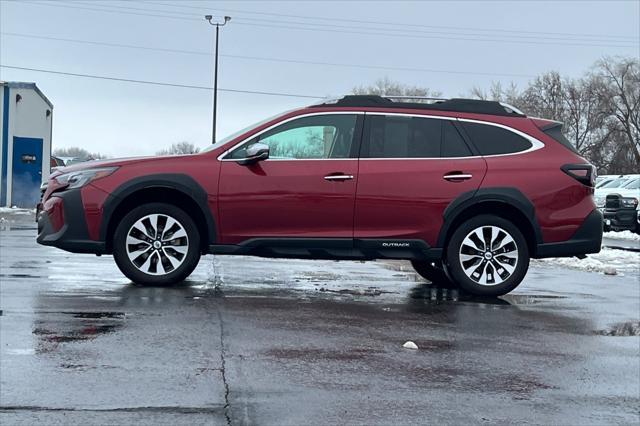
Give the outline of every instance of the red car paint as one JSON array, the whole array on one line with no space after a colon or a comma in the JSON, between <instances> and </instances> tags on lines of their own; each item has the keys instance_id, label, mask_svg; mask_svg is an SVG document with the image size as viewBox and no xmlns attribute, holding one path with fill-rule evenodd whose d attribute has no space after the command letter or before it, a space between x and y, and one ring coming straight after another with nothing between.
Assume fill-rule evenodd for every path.
<instances>
[{"instance_id":1,"label":"red car paint","mask_svg":"<svg viewBox=\"0 0 640 426\"><path fill-rule=\"evenodd\" d=\"M569 240L595 208L591 189L560 170L562 165L587 161L568 150L538 128L549 121L522 117L507 117L468 113L399 108L314 107L302 109L285 114L246 132L214 150L195 155L103 161L79 164L53 174L43 198L45 208L51 196L62 189L54 179L61 173L89 168L119 166L118 170L111 175L92 182L81 189L81 196L89 238L99 242L106 221L104 205L116 190L136 178L157 174L187 174L206 191L207 205L215 223L216 244L239 244L253 238L270 237L421 239L436 248L447 207L462 194L482 188L501 187L517 188L535 206L535 217L540 226L543 244ZM266 160L249 166L219 160L219 156L238 143L286 119L306 114L337 111L376 112L463 118L501 124L535 137L545 144L541 149L521 154L467 158L419 159L341 159L277 161ZM473 175L470 180L455 182L444 180L442 176L455 171ZM347 181L326 181L323 177L336 173L353 175L355 179Z\"/></svg>"}]
</instances>

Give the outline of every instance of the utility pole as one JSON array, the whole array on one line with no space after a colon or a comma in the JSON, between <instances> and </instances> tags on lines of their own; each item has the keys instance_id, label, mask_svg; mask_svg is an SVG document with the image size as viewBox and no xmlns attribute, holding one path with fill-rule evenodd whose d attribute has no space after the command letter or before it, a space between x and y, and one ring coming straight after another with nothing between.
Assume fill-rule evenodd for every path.
<instances>
[{"instance_id":1,"label":"utility pole","mask_svg":"<svg viewBox=\"0 0 640 426\"><path fill-rule=\"evenodd\" d=\"M213 106L212 129L212 144L216 144L216 129L217 107L217 96L218 88L217 90L218 72L218 51L219 27L223 26L232 19L230 16L224 16L224 20L222 23L216 22L212 22L214 16L210 15L205 15L205 19L209 22L210 25L215 26L215 44L214 67L214 79Z\"/></svg>"}]
</instances>

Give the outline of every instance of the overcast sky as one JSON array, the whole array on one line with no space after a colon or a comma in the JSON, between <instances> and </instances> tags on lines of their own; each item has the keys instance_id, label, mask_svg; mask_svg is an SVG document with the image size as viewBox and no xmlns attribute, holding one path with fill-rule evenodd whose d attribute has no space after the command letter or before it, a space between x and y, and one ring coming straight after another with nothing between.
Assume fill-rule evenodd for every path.
<instances>
[{"instance_id":1,"label":"overcast sky","mask_svg":"<svg viewBox=\"0 0 640 426\"><path fill-rule=\"evenodd\" d=\"M213 30L201 16L207 13L232 16L232 21L221 30L219 88L226 89L273 92L315 96L337 96L382 77L441 91L445 97L465 95L473 86L488 87L491 81L514 82L522 87L538 73L555 70L566 76L578 77L603 55L639 56L640 1L418 1L414 2L382 1L91 1L1 0L0 5L0 65L208 87L213 86ZM150 154L184 139L204 148L211 141L211 90L158 86L74 77L0 67L1 80L36 82L54 105L53 147L79 146L113 156ZM223 92L219 94L218 138L252 123L285 110L316 102L312 99ZM73 42L67 40L147 47L140 49Z\"/></svg>"}]
</instances>

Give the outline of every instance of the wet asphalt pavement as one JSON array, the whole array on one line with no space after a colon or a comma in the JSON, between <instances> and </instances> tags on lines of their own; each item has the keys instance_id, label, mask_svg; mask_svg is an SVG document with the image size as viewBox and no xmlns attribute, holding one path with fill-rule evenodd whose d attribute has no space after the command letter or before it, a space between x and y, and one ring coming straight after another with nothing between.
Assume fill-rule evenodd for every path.
<instances>
[{"instance_id":1,"label":"wet asphalt pavement","mask_svg":"<svg viewBox=\"0 0 640 426\"><path fill-rule=\"evenodd\" d=\"M21 219L0 231L0 425L215 424L458 424L481 423L638 424L640 418L640 285L638 273L613 276L535 265L517 291L501 298L479 300L436 287L419 279L405 263L276 260L242 257L205 257L188 283L174 288L142 288L131 285L118 271L111 257L80 256L36 245L34 224ZM413 340L419 350L402 349L403 342Z\"/></svg>"}]
</instances>

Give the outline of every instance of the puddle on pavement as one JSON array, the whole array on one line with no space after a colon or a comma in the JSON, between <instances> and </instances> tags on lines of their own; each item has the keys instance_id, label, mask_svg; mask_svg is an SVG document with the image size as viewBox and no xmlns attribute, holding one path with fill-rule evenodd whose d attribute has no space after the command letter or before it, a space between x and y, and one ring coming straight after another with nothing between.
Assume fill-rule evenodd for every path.
<instances>
[{"instance_id":1,"label":"puddle on pavement","mask_svg":"<svg viewBox=\"0 0 640 426\"><path fill-rule=\"evenodd\" d=\"M384 290L380 290L379 288L374 287L370 287L362 289L343 289L335 290L322 287L317 290L321 292L340 294L347 294L357 296L378 296L384 294L390 294L394 292Z\"/></svg>"},{"instance_id":2,"label":"puddle on pavement","mask_svg":"<svg viewBox=\"0 0 640 426\"><path fill-rule=\"evenodd\" d=\"M285 360L300 359L307 361L339 361L360 360L379 353L382 351L369 348L354 348L343 350L308 348L303 349L289 348L279 348L266 351L265 355L273 358Z\"/></svg>"},{"instance_id":3,"label":"puddle on pavement","mask_svg":"<svg viewBox=\"0 0 640 426\"><path fill-rule=\"evenodd\" d=\"M47 320L36 321L32 332L38 339L36 353L43 353L52 352L57 349L59 344L87 341L95 339L102 335L112 333L123 327L125 315L123 312L58 312L54 313L48 313ZM64 315L63 320L56 318L55 314Z\"/></svg>"},{"instance_id":4,"label":"puddle on pavement","mask_svg":"<svg viewBox=\"0 0 640 426\"><path fill-rule=\"evenodd\" d=\"M28 278L37 278L35 279L46 278L43 276L41 276L29 274L0 274L0 278L17 278L21 279Z\"/></svg>"}]
</instances>

